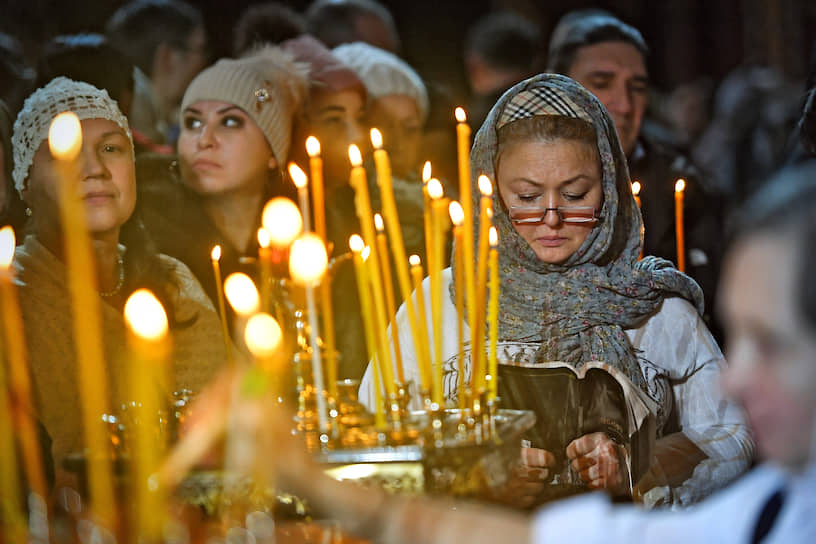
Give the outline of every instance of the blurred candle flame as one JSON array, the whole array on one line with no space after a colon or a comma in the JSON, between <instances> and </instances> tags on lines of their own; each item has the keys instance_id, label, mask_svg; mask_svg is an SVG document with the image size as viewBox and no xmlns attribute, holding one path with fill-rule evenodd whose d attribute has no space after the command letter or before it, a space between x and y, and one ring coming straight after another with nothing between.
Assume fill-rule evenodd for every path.
<instances>
[{"instance_id":1,"label":"blurred candle flame","mask_svg":"<svg viewBox=\"0 0 816 544\"><path fill-rule=\"evenodd\" d=\"M349 239L349 247L352 252L358 253L362 252L365 246L363 239L357 234L353 234Z\"/></svg>"},{"instance_id":2,"label":"blurred candle flame","mask_svg":"<svg viewBox=\"0 0 816 544\"><path fill-rule=\"evenodd\" d=\"M321 148L319 140L313 136L309 136L306 140L306 146L307 154L311 157L315 157L321 154Z\"/></svg>"},{"instance_id":3,"label":"blurred candle flame","mask_svg":"<svg viewBox=\"0 0 816 544\"><path fill-rule=\"evenodd\" d=\"M684 179L680 178L681 179L678 179L675 185L675 192L679 193L684 191L686 183Z\"/></svg>"},{"instance_id":4,"label":"blurred candle flame","mask_svg":"<svg viewBox=\"0 0 816 544\"><path fill-rule=\"evenodd\" d=\"M4 270L9 268L13 260L16 241L14 230L11 226L4 226L0 231L0 268L4 269Z\"/></svg>"},{"instance_id":5,"label":"blurred candle flame","mask_svg":"<svg viewBox=\"0 0 816 544\"><path fill-rule=\"evenodd\" d=\"M374 220L375 228L378 233L382 233L384 230L384 222L382 217L379 213L375 213L374 216Z\"/></svg>"},{"instance_id":6,"label":"blurred candle flame","mask_svg":"<svg viewBox=\"0 0 816 544\"><path fill-rule=\"evenodd\" d=\"M438 199L443 197L444 191L440 181L435 178L428 180L427 189L429 196L433 199Z\"/></svg>"},{"instance_id":7,"label":"blurred candle flame","mask_svg":"<svg viewBox=\"0 0 816 544\"><path fill-rule=\"evenodd\" d=\"M641 185L639 181L634 181L632 184L632 192L634 196L638 196L641 190Z\"/></svg>"},{"instance_id":8,"label":"blurred candle flame","mask_svg":"<svg viewBox=\"0 0 816 544\"><path fill-rule=\"evenodd\" d=\"M270 244L276 247L287 247L295 240L302 230L303 226L303 221L300 211L297 206L292 200L282 197L277 197L272 199L265 205L262 216L262 224L269 236Z\"/></svg>"},{"instance_id":9,"label":"blurred candle flame","mask_svg":"<svg viewBox=\"0 0 816 544\"><path fill-rule=\"evenodd\" d=\"M495 248L498 244L498 235L496 227L491 226L489 230L488 238L490 246Z\"/></svg>"},{"instance_id":10,"label":"blurred candle flame","mask_svg":"<svg viewBox=\"0 0 816 544\"><path fill-rule=\"evenodd\" d=\"M325 245L320 237L313 233L304 233L292 243L289 259L289 268L291 276L301 284L310 285L317 283L326 271L328 264L328 258Z\"/></svg>"},{"instance_id":11,"label":"blurred candle flame","mask_svg":"<svg viewBox=\"0 0 816 544\"><path fill-rule=\"evenodd\" d=\"M458 201L451 201L449 205L449 213L452 223L457 227L462 225L464 221L464 212L461 205Z\"/></svg>"},{"instance_id":12,"label":"blurred candle flame","mask_svg":"<svg viewBox=\"0 0 816 544\"><path fill-rule=\"evenodd\" d=\"M252 355L261 358L269 357L275 354L282 342L283 336L282 330L277 320L270 315L265 313L257 313L250 317L245 328L244 337L246 345Z\"/></svg>"},{"instance_id":13,"label":"blurred candle flame","mask_svg":"<svg viewBox=\"0 0 816 544\"><path fill-rule=\"evenodd\" d=\"M260 303L260 297L257 288L251 278L245 274L240 272L234 273L227 277L224 283L224 290L226 298L235 311L240 315L251 315L258 311Z\"/></svg>"},{"instance_id":14,"label":"blurred candle flame","mask_svg":"<svg viewBox=\"0 0 816 544\"><path fill-rule=\"evenodd\" d=\"M168 320L164 309L153 293L146 289L138 289L128 299L124 308L124 317L131 330L140 338L154 341L163 338L168 330Z\"/></svg>"},{"instance_id":15,"label":"blurred candle flame","mask_svg":"<svg viewBox=\"0 0 816 544\"><path fill-rule=\"evenodd\" d=\"M427 183L430 180L432 171L431 170L431 163L430 161L426 161L423 166L422 173L422 179L423 183Z\"/></svg>"},{"instance_id":16,"label":"blurred candle flame","mask_svg":"<svg viewBox=\"0 0 816 544\"><path fill-rule=\"evenodd\" d=\"M462 107L458 107L456 108L455 109L455 117L458 123L464 123L467 121L467 117L465 111Z\"/></svg>"},{"instance_id":17,"label":"blurred candle flame","mask_svg":"<svg viewBox=\"0 0 816 544\"><path fill-rule=\"evenodd\" d=\"M211 253L211 260L214 261L219 261L221 256L222 250L220 245L215 245L212 250Z\"/></svg>"},{"instance_id":18,"label":"blurred candle flame","mask_svg":"<svg viewBox=\"0 0 816 544\"><path fill-rule=\"evenodd\" d=\"M268 248L271 242L271 238L269 232L264 228L262 227L258 229L257 236L258 242L261 248Z\"/></svg>"},{"instance_id":19,"label":"blurred candle flame","mask_svg":"<svg viewBox=\"0 0 816 544\"><path fill-rule=\"evenodd\" d=\"M421 264L421 260L419 256L415 254L412 254L409 258L409 262L410 266L418 266Z\"/></svg>"},{"instance_id":20,"label":"blurred candle flame","mask_svg":"<svg viewBox=\"0 0 816 544\"><path fill-rule=\"evenodd\" d=\"M375 149L381 149L383 144L383 138L381 132L376 128L372 128L370 131L370 137L372 144Z\"/></svg>"},{"instance_id":21,"label":"blurred candle flame","mask_svg":"<svg viewBox=\"0 0 816 544\"><path fill-rule=\"evenodd\" d=\"M290 162L288 166L288 170L289 174L297 188L300 189L306 186L308 182L308 178L301 168L294 162Z\"/></svg>"},{"instance_id":22,"label":"blurred candle flame","mask_svg":"<svg viewBox=\"0 0 816 544\"><path fill-rule=\"evenodd\" d=\"M489 178L485 175L480 175L478 178L478 186L480 191L483 196L492 196L493 190L492 184Z\"/></svg>"},{"instance_id":23,"label":"blurred candle flame","mask_svg":"<svg viewBox=\"0 0 816 544\"><path fill-rule=\"evenodd\" d=\"M362 158L361 153L359 149L356 145L353 144L349 146L349 158L352 166L357 167L362 165Z\"/></svg>"},{"instance_id":24,"label":"blurred candle flame","mask_svg":"<svg viewBox=\"0 0 816 544\"><path fill-rule=\"evenodd\" d=\"M81 125L78 117L71 111L61 113L54 118L50 126L48 136L49 147L51 152L54 157L60 160L71 160L77 157L82 147L82 136Z\"/></svg>"}]
</instances>

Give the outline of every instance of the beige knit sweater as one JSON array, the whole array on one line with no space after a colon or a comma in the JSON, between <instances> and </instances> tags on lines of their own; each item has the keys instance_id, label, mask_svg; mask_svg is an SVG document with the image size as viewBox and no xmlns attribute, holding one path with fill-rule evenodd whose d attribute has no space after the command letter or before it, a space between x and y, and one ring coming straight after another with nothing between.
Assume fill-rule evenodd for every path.
<instances>
[{"instance_id":1,"label":"beige knit sweater","mask_svg":"<svg viewBox=\"0 0 816 544\"><path fill-rule=\"evenodd\" d=\"M32 236L28 236L15 253L16 282L19 292L35 398L41 418L53 441L53 456L58 471L64 458L70 452L82 450L84 437L70 301L66 280L64 264ZM190 327L171 329L174 390L187 389L197 392L214 376L225 360L224 342L217 314L198 283L185 265L167 256L160 257L173 267L178 290L173 297L177 321L182 322L194 315L198 317ZM116 413L122 403L130 400L125 325L122 313L99 296L103 329L102 334L107 375L98 377L107 386L109 395L108 413Z\"/></svg>"}]
</instances>

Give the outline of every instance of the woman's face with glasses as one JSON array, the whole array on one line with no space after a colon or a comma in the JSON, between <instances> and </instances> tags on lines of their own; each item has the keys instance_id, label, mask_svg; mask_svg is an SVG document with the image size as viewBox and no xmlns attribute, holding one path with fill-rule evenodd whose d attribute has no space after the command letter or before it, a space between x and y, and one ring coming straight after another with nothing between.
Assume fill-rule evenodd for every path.
<instances>
[{"instance_id":1,"label":"woman's face with glasses","mask_svg":"<svg viewBox=\"0 0 816 544\"><path fill-rule=\"evenodd\" d=\"M553 264L563 263L578 249L598 222L597 218L603 203L602 176L599 156L596 147L583 142L571 140L560 140L550 143L531 141L514 144L502 153L496 172L498 188L503 202L509 213L515 229L528 243L542 262Z\"/></svg>"}]
</instances>

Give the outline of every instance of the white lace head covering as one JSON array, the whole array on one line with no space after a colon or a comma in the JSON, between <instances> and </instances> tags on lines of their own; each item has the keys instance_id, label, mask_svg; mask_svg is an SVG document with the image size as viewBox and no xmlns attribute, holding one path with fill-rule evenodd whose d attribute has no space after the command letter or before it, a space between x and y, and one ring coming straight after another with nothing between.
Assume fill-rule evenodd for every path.
<instances>
[{"instance_id":1,"label":"white lace head covering","mask_svg":"<svg viewBox=\"0 0 816 544\"><path fill-rule=\"evenodd\" d=\"M122 113L116 103L105 90L101 90L87 83L75 81L61 76L55 78L46 85L32 93L26 100L14 124L12 142L14 164L13 177L17 191L22 193L32 164L34 155L42 143L47 138L51 122L58 114L68 111L75 113L80 120L89 119L106 119L114 122L126 132L132 146L133 142L127 119Z\"/></svg>"}]
</instances>

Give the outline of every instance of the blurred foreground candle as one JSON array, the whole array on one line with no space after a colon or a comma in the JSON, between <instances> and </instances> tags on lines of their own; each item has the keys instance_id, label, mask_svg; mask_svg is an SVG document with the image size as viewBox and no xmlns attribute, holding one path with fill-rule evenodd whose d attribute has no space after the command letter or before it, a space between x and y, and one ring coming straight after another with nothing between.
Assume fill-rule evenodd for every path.
<instances>
[{"instance_id":1,"label":"blurred foreground candle","mask_svg":"<svg viewBox=\"0 0 816 544\"><path fill-rule=\"evenodd\" d=\"M12 420L13 405L11 387L7 387L4 364L0 364L0 500L3 507L2 514L3 522L0 526L0 537L4 543L28 542L28 534L26 520L21 500L24 496L19 478L16 444Z\"/></svg>"},{"instance_id":2,"label":"blurred foreground candle","mask_svg":"<svg viewBox=\"0 0 816 544\"><path fill-rule=\"evenodd\" d=\"M378 369L382 363L376 347L376 340L375 329L368 277L365 261L369 255L360 236L356 234L349 238L349 247L352 252L356 278L358 286L358 295L360 302L366 347L369 358L377 372L374 377L375 411L375 419L377 427L381 429L385 427L386 421L380 379L381 373Z\"/></svg>"},{"instance_id":3,"label":"blurred foreground candle","mask_svg":"<svg viewBox=\"0 0 816 544\"><path fill-rule=\"evenodd\" d=\"M679 178L675 185L675 212L676 234L677 267L680 272L685 272L685 259L684 236L684 200L685 180Z\"/></svg>"},{"instance_id":4,"label":"blurred foreground candle","mask_svg":"<svg viewBox=\"0 0 816 544\"><path fill-rule=\"evenodd\" d=\"M272 251L270 247L271 241L268 231L262 227L257 230L258 250L258 260L260 271L260 276L259 280L260 286L260 304L262 311L267 311L270 303L270 295L272 279L271 269L272 265Z\"/></svg>"},{"instance_id":5,"label":"blurred foreground candle","mask_svg":"<svg viewBox=\"0 0 816 544\"><path fill-rule=\"evenodd\" d=\"M455 293L455 304L457 317L458 351L458 381L457 385L458 395L458 409L466 408L467 395L466 390L464 359L464 284L463 259L463 226L464 216L460 203L453 200L449 205L449 213L453 226L454 248L454 261L453 265Z\"/></svg>"},{"instance_id":6,"label":"blurred foreground candle","mask_svg":"<svg viewBox=\"0 0 816 544\"><path fill-rule=\"evenodd\" d=\"M432 251L433 259L429 264L430 290L432 323L433 365L433 399L439 408L444 408L443 373L442 362L442 268L444 245L445 222L448 217L447 206L443 199L444 193L440 181L434 178L428 182L428 194L431 199L432 217Z\"/></svg>"},{"instance_id":7,"label":"blurred foreground candle","mask_svg":"<svg viewBox=\"0 0 816 544\"><path fill-rule=\"evenodd\" d=\"M15 401L13 409L15 424L20 442L25 473L30 489L43 500L47 500L47 491L38 433L34 416L36 411L33 405L23 326L17 293L13 284L14 273L11 267L15 248L15 234L11 226L5 226L0 231L0 294L2 305L3 327L3 337L5 344L5 353L9 371L9 389Z\"/></svg>"},{"instance_id":8,"label":"blurred foreground candle","mask_svg":"<svg viewBox=\"0 0 816 544\"><path fill-rule=\"evenodd\" d=\"M310 209L308 189L308 178L301 168L295 162L290 162L288 166L288 171L291 178L297 189L300 209L303 220L303 228L306 232L312 230L310 218Z\"/></svg>"},{"instance_id":9,"label":"blurred foreground candle","mask_svg":"<svg viewBox=\"0 0 816 544\"><path fill-rule=\"evenodd\" d=\"M79 392L87 452L88 475L92 509L100 518L104 526L114 527L116 510L106 426L101 416L108 413L107 377L102 340L102 324L100 312L100 298L97 291L98 280L93 260L91 241L88 233L84 207L79 190L80 171L79 156L82 146L81 123L72 111L58 114L51 123L48 140L51 153L56 160L55 166L60 178L57 186L64 241L64 253L68 284L72 302L73 325L79 376Z\"/></svg>"},{"instance_id":10,"label":"blurred foreground candle","mask_svg":"<svg viewBox=\"0 0 816 544\"><path fill-rule=\"evenodd\" d=\"M362 165L362 157L356 145L350 145L349 150L349 156L352 167L350 177L350 183L355 192L355 205L357 214L361 227L364 241L370 249L371 253L368 262L371 272L369 279L372 288L375 317L375 326L378 342L383 359L382 364L383 379L391 408L392 415L398 417L398 409L390 345L387 335L387 325L388 321L383 288L381 267L384 266L384 261L376 247L376 237L366 175Z\"/></svg>"},{"instance_id":11,"label":"blurred foreground candle","mask_svg":"<svg viewBox=\"0 0 816 544\"><path fill-rule=\"evenodd\" d=\"M299 236L303 229L303 220L300 212L297 206L290 199L283 197L277 197L270 200L265 206L262 213L262 225L269 235L270 245L276 248L288 248L295 239Z\"/></svg>"},{"instance_id":12,"label":"blurred foreground candle","mask_svg":"<svg viewBox=\"0 0 816 544\"><path fill-rule=\"evenodd\" d=\"M257 289L254 283L250 277L243 273L238 272L229 275L224 283L224 290L226 298L235 312L241 316L247 317L257 312L260 307L260 297Z\"/></svg>"},{"instance_id":13,"label":"blurred foreground candle","mask_svg":"<svg viewBox=\"0 0 816 544\"><path fill-rule=\"evenodd\" d=\"M327 269L328 259L325 246L321 238L315 234L306 232L296 239L291 246L289 263L291 276L294 281L305 287L308 317L310 329L310 344L312 352L312 370L316 395L319 427L321 434L325 434L329 431L326 401L324 394L325 388L320 348L318 341L318 319L314 296L314 286L320 282Z\"/></svg>"},{"instance_id":14,"label":"blurred foreground candle","mask_svg":"<svg viewBox=\"0 0 816 544\"><path fill-rule=\"evenodd\" d=\"M418 357L418 363L423 392L422 393L423 397L427 397L430 392L430 387L432 380L431 358L428 334L426 309L422 284L424 276L422 270L420 257L414 254L409 257L410 272L412 277L412 281L417 304L417 313L419 329L419 342L415 342L415 348L420 355ZM427 399L423 398L423 402Z\"/></svg>"},{"instance_id":15,"label":"blurred foreground candle","mask_svg":"<svg viewBox=\"0 0 816 544\"><path fill-rule=\"evenodd\" d=\"M321 148L319 140L313 136L309 136L306 140L306 147L309 158L310 173L312 184L312 195L314 214L315 231L326 243L326 227L323 172L323 165L321 155Z\"/></svg>"},{"instance_id":16,"label":"blurred foreground candle","mask_svg":"<svg viewBox=\"0 0 816 544\"><path fill-rule=\"evenodd\" d=\"M226 314L222 282L220 269L221 245L215 245L211 252L211 259L216 287L217 301L225 347L226 356L228 365L232 366L234 363Z\"/></svg>"},{"instance_id":17,"label":"blurred foreground candle","mask_svg":"<svg viewBox=\"0 0 816 544\"><path fill-rule=\"evenodd\" d=\"M165 505L164 490L158 487L154 474L158 469L164 450L159 413L164 406L161 384L165 381L162 376L167 373L169 346L167 337L168 323L166 314L160 302L151 292L145 289L138 289L128 299L124 308L124 317L129 329L128 342L131 353L131 360L129 376L136 410L138 414L134 430L133 475L132 483L136 500L137 522L132 526L133 541L155 541L161 537L164 519Z\"/></svg>"},{"instance_id":18,"label":"blurred foreground candle","mask_svg":"<svg viewBox=\"0 0 816 544\"><path fill-rule=\"evenodd\" d=\"M490 377L488 396L488 400L495 400L497 395L498 370L497 355L498 331L498 311L500 282L498 266L498 235L495 227L490 227L489 232L489 242L490 246L489 259L490 276L489 291L489 301L487 313L487 319L489 330L489 339L488 370Z\"/></svg>"},{"instance_id":19,"label":"blurred foreground candle","mask_svg":"<svg viewBox=\"0 0 816 544\"><path fill-rule=\"evenodd\" d=\"M391 328L391 336L394 347L397 374L397 378L400 384L405 384L400 344L398 331L395 317L396 315L396 307L393 289L393 278L391 273L390 262L388 258L388 244L386 239L385 228L381 214L375 214L374 219L376 235L377 248L384 261L382 268L382 279L386 301L386 307L389 319L389 323Z\"/></svg>"}]
</instances>

